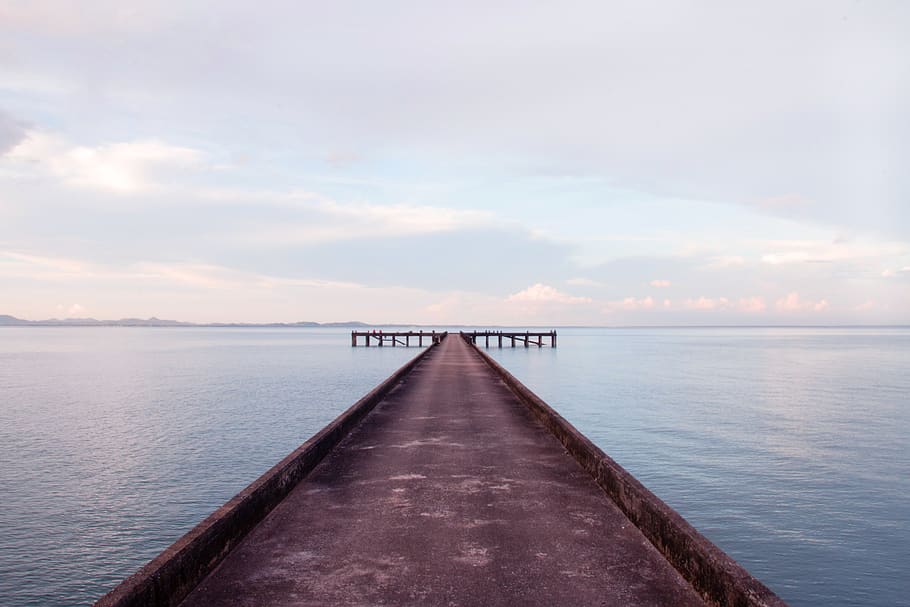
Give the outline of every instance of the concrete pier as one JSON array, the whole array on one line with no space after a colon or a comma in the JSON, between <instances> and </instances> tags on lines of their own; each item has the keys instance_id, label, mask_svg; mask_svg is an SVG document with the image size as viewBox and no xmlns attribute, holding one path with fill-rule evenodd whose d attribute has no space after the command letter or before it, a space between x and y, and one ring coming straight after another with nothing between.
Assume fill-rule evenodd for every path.
<instances>
[{"instance_id":1,"label":"concrete pier","mask_svg":"<svg viewBox=\"0 0 910 607\"><path fill-rule=\"evenodd\" d=\"M195 537L180 542L101 601L99 605L159 604L198 607L234 605L374 605L381 604L474 605L735 605L780 606L784 603L636 482L603 469L596 447L579 447L575 429L533 403L533 395L461 337L451 336L426 352L368 405L370 410L294 485L263 519L229 547L218 550L217 527L233 528L239 515L226 505ZM202 581L179 575L191 562ZM206 557L192 556L193 551L208 550ZM623 500L610 495L614 484ZM553 428L562 423L568 436Z\"/></svg>"}]
</instances>

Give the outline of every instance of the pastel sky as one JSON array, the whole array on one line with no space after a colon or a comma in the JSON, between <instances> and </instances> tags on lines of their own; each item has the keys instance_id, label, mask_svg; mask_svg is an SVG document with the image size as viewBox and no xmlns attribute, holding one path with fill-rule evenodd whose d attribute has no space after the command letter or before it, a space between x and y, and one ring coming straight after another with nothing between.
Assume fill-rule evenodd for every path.
<instances>
[{"instance_id":1,"label":"pastel sky","mask_svg":"<svg viewBox=\"0 0 910 607\"><path fill-rule=\"evenodd\" d=\"M910 316L910 3L845 1L725 2L298 2L0 0L0 313L31 319L58 317L156 317L195 321L339 321L541 325L716 324L908 324Z\"/></svg>"}]
</instances>

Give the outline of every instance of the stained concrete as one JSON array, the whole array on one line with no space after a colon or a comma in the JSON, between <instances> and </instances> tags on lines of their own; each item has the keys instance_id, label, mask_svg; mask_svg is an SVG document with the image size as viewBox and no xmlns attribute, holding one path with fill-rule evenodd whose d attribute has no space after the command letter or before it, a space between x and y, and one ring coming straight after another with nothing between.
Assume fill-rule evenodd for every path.
<instances>
[{"instance_id":1,"label":"stained concrete","mask_svg":"<svg viewBox=\"0 0 910 607\"><path fill-rule=\"evenodd\" d=\"M703 601L506 386L486 363L462 340L451 336L420 362L392 392L263 520L181 604L185 607L221 605L366 605L389 604L467 605L703 605Z\"/></svg>"}]
</instances>

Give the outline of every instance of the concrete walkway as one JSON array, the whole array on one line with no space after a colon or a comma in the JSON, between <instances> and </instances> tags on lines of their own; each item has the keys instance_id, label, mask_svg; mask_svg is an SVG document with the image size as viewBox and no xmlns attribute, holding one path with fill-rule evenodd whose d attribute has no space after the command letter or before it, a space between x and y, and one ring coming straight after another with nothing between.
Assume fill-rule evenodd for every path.
<instances>
[{"instance_id":1,"label":"concrete walkway","mask_svg":"<svg viewBox=\"0 0 910 607\"><path fill-rule=\"evenodd\" d=\"M470 347L454 334L426 357L304 481L300 483L182 603L184 607L218 606L423 604L432 605L703 605L702 600L539 423Z\"/></svg>"}]
</instances>

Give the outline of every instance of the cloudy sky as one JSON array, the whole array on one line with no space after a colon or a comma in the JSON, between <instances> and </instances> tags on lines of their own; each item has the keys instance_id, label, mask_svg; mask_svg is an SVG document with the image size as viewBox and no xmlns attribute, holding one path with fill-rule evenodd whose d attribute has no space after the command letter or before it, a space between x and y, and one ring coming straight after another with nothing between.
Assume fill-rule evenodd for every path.
<instances>
[{"instance_id":1,"label":"cloudy sky","mask_svg":"<svg viewBox=\"0 0 910 607\"><path fill-rule=\"evenodd\" d=\"M336 321L563 325L910 323L910 2L398 2L193 2L0 0L0 312L25 318L154 316L194 321Z\"/></svg>"}]
</instances>

